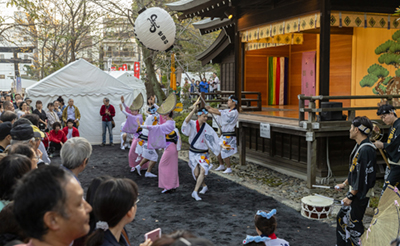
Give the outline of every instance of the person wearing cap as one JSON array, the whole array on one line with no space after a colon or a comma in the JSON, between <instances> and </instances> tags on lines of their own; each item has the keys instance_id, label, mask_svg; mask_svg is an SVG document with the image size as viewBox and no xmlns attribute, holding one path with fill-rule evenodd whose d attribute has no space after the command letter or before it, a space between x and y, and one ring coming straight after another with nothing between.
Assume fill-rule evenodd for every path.
<instances>
[{"instance_id":1,"label":"person wearing cap","mask_svg":"<svg viewBox=\"0 0 400 246\"><path fill-rule=\"evenodd\" d=\"M237 145L236 132L235 130L239 116L238 103L237 97L232 95L229 98L227 103L229 108L222 110L215 109L210 106L206 106L206 108L210 113L214 114L217 122L221 128L222 133L221 135L219 144L222 146L221 153L218 157L219 162L220 166L215 170L220 171L225 171L222 173L232 173L230 157L237 153ZM224 161L226 164L226 171L225 168Z\"/></svg>"},{"instance_id":2,"label":"person wearing cap","mask_svg":"<svg viewBox=\"0 0 400 246\"><path fill-rule=\"evenodd\" d=\"M27 114L22 117L28 119L31 123L32 127L34 131L40 134L40 137L37 137L35 138L36 144L38 147L34 149L36 150L36 149L40 150L41 153L38 152L40 151L37 151L42 161L47 164L50 164L51 162L50 158L48 156L46 148L42 140L47 137L46 136L42 131L41 132L38 126L39 124L39 116L35 114Z\"/></svg>"},{"instance_id":3,"label":"person wearing cap","mask_svg":"<svg viewBox=\"0 0 400 246\"><path fill-rule=\"evenodd\" d=\"M1 152L2 154L9 144L10 146L11 139L10 130L11 132L12 126L11 122L5 122L0 124L0 154Z\"/></svg>"},{"instance_id":4,"label":"person wearing cap","mask_svg":"<svg viewBox=\"0 0 400 246\"><path fill-rule=\"evenodd\" d=\"M192 170L192 174L196 182L195 188L191 195L196 201L202 200L198 195L198 191L202 185L203 188L199 193L203 194L208 191L208 187L204 181L209 171L212 167L209 151L209 148L217 157L221 151L221 147L219 144L219 137L212 127L206 123L208 111L204 108L200 108L197 112L197 121L191 119L196 110L198 104L200 104L199 98L193 105L193 109L186 118L182 125L182 129L181 130L183 134L189 137L190 148L189 151L189 166Z\"/></svg>"},{"instance_id":5,"label":"person wearing cap","mask_svg":"<svg viewBox=\"0 0 400 246\"><path fill-rule=\"evenodd\" d=\"M337 216L337 226L336 230L337 242L336 246L355 245L359 245L359 239L364 232L363 219L371 194L372 194L376 179L376 146L370 142L368 135L372 132L373 126L372 122L366 117L356 117L353 121L349 131L350 139L356 140L356 145L351 153L350 158L348 178L342 183L335 186L335 189L340 190L346 188L349 184L350 188L342 202L342 207Z\"/></svg>"},{"instance_id":6,"label":"person wearing cap","mask_svg":"<svg viewBox=\"0 0 400 246\"><path fill-rule=\"evenodd\" d=\"M69 105L65 107L62 114L62 119L65 123L70 119L72 119L74 122L74 128L75 126L78 130L79 124L79 120L81 119L81 115L79 109L74 105L74 101L73 99L69 99L68 104Z\"/></svg>"},{"instance_id":7,"label":"person wearing cap","mask_svg":"<svg viewBox=\"0 0 400 246\"><path fill-rule=\"evenodd\" d=\"M20 143L27 143L31 145L34 149L38 157L39 157L38 166L42 164L49 163L46 151L45 152L45 148L42 152L39 148L40 145L43 144L41 140L44 136L44 133L37 129L37 126L35 130L34 129L35 125L31 125L24 123L26 122L20 122L23 124L14 125L10 132L12 138L10 144L13 145Z\"/></svg>"},{"instance_id":8,"label":"person wearing cap","mask_svg":"<svg viewBox=\"0 0 400 246\"><path fill-rule=\"evenodd\" d=\"M26 98L25 101L27 105L27 110L31 113L33 113L33 107L31 106L32 100L30 98Z\"/></svg>"},{"instance_id":9,"label":"person wearing cap","mask_svg":"<svg viewBox=\"0 0 400 246\"><path fill-rule=\"evenodd\" d=\"M374 145L379 149L385 150L388 160L389 165L386 169L385 176L385 180L382 192L383 193L389 184L396 187L400 188L400 152L398 151L400 147L400 120L398 120L397 115L393 106L385 104L379 107L377 113L385 124L391 126L390 132L386 143L379 141L374 142Z\"/></svg>"}]
</instances>

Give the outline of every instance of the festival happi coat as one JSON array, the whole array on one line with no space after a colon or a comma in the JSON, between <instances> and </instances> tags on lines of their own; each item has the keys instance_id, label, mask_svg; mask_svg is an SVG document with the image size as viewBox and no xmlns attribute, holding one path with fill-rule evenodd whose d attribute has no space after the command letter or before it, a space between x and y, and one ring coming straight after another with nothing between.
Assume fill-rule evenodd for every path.
<instances>
[{"instance_id":1,"label":"festival happi coat","mask_svg":"<svg viewBox=\"0 0 400 246\"><path fill-rule=\"evenodd\" d=\"M194 170L198 164L205 170L205 175L207 175L209 170L211 166L210 157L208 151L209 148L217 157L221 151L221 147L219 144L219 138L213 128L206 123L204 123L202 127L200 127L198 121L190 120L189 123L183 122L182 129L183 134L189 137L189 142L191 146L198 150L205 150L201 153L195 153L189 150L189 165L192 170L192 174L195 180ZM199 133L199 135L196 141L194 142L195 138Z\"/></svg>"},{"instance_id":2,"label":"festival happi coat","mask_svg":"<svg viewBox=\"0 0 400 246\"><path fill-rule=\"evenodd\" d=\"M149 132L148 129L142 129L142 133L139 137L140 139L136 147L135 151L138 155L137 159L139 159L142 157L147 159L151 161L156 161L158 160L158 156L157 152L153 149L148 149L147 144L148 146L148 140L147 142ZM155 125L157 125L159 121L159 115L154 111L154 112L149 114L146 119L144 123L144 125L150 126Z\"/></svg>"},{"instance_id":3,"label":"festival happi coat","mask_svg":"<svg viewBox=\"0 0 400 246\"><path fill-rule=\"evenodd\" d=\"M236 136L223 136L226 134L223 133L234 133L230 135L235 135L235 129L238 119L239 114L237 110L235 109L226 109L224 110L220 110L218 111L222 114L219 116L220 115L215 115L216 119L218 123L221 127L222 134L219 141L219 145L223 146L221 150L221 157L224 159L233 155L238 152L237 151L237 141Z\"/></svg>"}]
</instances>

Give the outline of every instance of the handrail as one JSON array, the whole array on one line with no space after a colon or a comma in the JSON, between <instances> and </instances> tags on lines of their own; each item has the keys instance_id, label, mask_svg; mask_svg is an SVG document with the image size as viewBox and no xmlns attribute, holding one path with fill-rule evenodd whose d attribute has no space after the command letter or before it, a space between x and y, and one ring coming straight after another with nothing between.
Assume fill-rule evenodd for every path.
<instances>
[{"instance_id":1,"label":"handrail","mask_svg":"<svg viewBox=\"0 0 400 246\"><path fill-rule=\"evenodd\" d=\"M298 95L299 103L299 125L304 127L305 117L305 113L308 112L308 119L307 123L311 123L311 124L307 124L307 128L312 128L312 124L312 123L317 121L316 119L317 117L316 113L338 111L348 111L348 116L347 121L352 121L355 117L357 110L377 110L379 106L373 107L375 106L369 107L351 107L329 108L317 108L315 101L320 100L320 101L325 100L336 100L340 99L344 100L348 99L352 100L353 99L382 99L387 101L387 104L393 105L393 99L400 98L400 95L368 95L346 96L326 96L322 95L314 96L306 96L302 94ZM305 100L309 100L309 104L308 107L305 107ZM399 106L395 108L400 108Z\"/></svg>"},{"instance_id":2,"label":"handrail","mask_svg":"<svg viewBox=\"0 0 400 246\"><path fill-rule=\"evenodd\" d=\"M250 105L244 106L243 103L242 104L242 109L245 111L261 111L262 109L261 92L255 91L242 91L242 96L249 95L255 95L258 97L256 98L241 98L242 102L243 102L245 102L250 103ZM203 92L201 93L203 97L207 103L218 102L224 103L228 101L228 97L223 97L226 95L233 95L236 93L233 91L219 91L215 92ZM216 96L220 95L222 97L215 99L206 99L208 95L212 96ZM257 106L253 107L251 104L251 102L257 102ZM191 96L197 96L200 94L196 93L190 93ZM194 101L194 97L192 97L192 101Z\"/></svg>"},{"instance_id":3,"label":"handrail","mask_svg":"<svg viewBox=\"0 0 400 246\"><path fill-rule=\"evenodd\" d=\"M400 95L366 95L346 96L326 96L322 95L316 96L305 96L301 94L297 96L299 100L328 100L333 99L331 100L340 99L383 99L400 98Z\"/></svg>"}]
</instances>

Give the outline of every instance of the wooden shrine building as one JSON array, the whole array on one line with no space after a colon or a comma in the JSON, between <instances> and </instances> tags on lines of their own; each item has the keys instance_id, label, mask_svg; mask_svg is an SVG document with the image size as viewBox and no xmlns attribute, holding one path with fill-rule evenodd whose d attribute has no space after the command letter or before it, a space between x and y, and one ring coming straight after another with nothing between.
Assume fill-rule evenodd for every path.
<instances>
[{"instance_id":1,"label":"wooden shrine building","mask_svg":"<svg viewBox=\"0 0 400 246\"><path fill-rule=\"evenodd\" d=\"M306 179L309 187L317 181L333 175L343 177L347 176L349 156L355 142L349 139L348 129L354 116L365 115L375 120L377 104L383 100L399 105L399 99L386 96L400 93L400 70L398 70L400 57L400 23L394 13L399 5L398 1L390 0L377 2L370 0L335 1L329 0L181 0L167 5L170 9L179 13L181 19L200 17L201 20L193 24L204 36L211 32L220 31L219 36L211 46L197 57L204 64L211 62L221 64L221 90L234 91L239 100L244 98L243 92L254 91L261 93L262 101L262 111L244 113L240 115L239 139L241 164L247 159L258 159L268 167ZM323 107L334 107L330 111Z\"/></svg>"}]
</instances>

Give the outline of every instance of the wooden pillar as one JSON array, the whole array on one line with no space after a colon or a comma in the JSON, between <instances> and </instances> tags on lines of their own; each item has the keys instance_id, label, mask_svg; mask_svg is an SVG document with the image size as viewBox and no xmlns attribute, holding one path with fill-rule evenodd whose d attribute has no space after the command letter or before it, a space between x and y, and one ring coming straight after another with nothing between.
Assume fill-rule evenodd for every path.
<instances>
[{"instance_id":1,"label":"wooden pillar","mask_svg":"<svg viewBox=\"0 0 400 246\"><path fill-rule=\"evenodd\" d=\"M239 120L239 164L242 165L246 165L246 138L245 131L243 126L243 122L240 122Z\"/></svg>"},{"instance_id":2,"label":"wooden pillar","mask_svg":"<svg viewBox=\"0 0 400 246\"><path fill-rule=\"evenodd\" d=\"M316 173L317 161L316 163L317 157L317 140L315 137L314 141L308 141L307 144L307 188L311 189L312 187L312 185L314 185L316 181Z\"/></svg>"},{"instance_id":3,"label":"wooden pillar","mask_svg":"<svg viewBox=\"0 0 400 246\"><path fill-rule=\"evenodd\" d=\"M235 95L238 99L238 105L241 105L241 93L243 88L242 87L242 73L245 71L242 71L242 49L240 33L238 30L238 19L237 17L238 15L236 10L235 19L235 34L234 41L235 61Z\"/></svg>"},{"instance_id":4,"label":"wooden pillar","mask_svg":"<svg viewBox=\"0 0 400 246\"><path fill-rule=\"evenodd\" d=\"M322 95L329 96L329 92L330 60L330 28L331 6L331 0L321 0L321 13L320 36L320 55L319 53L320 58L319 69L320 69L319 76L319 94Z\"/></svg>"}]
</instances>

